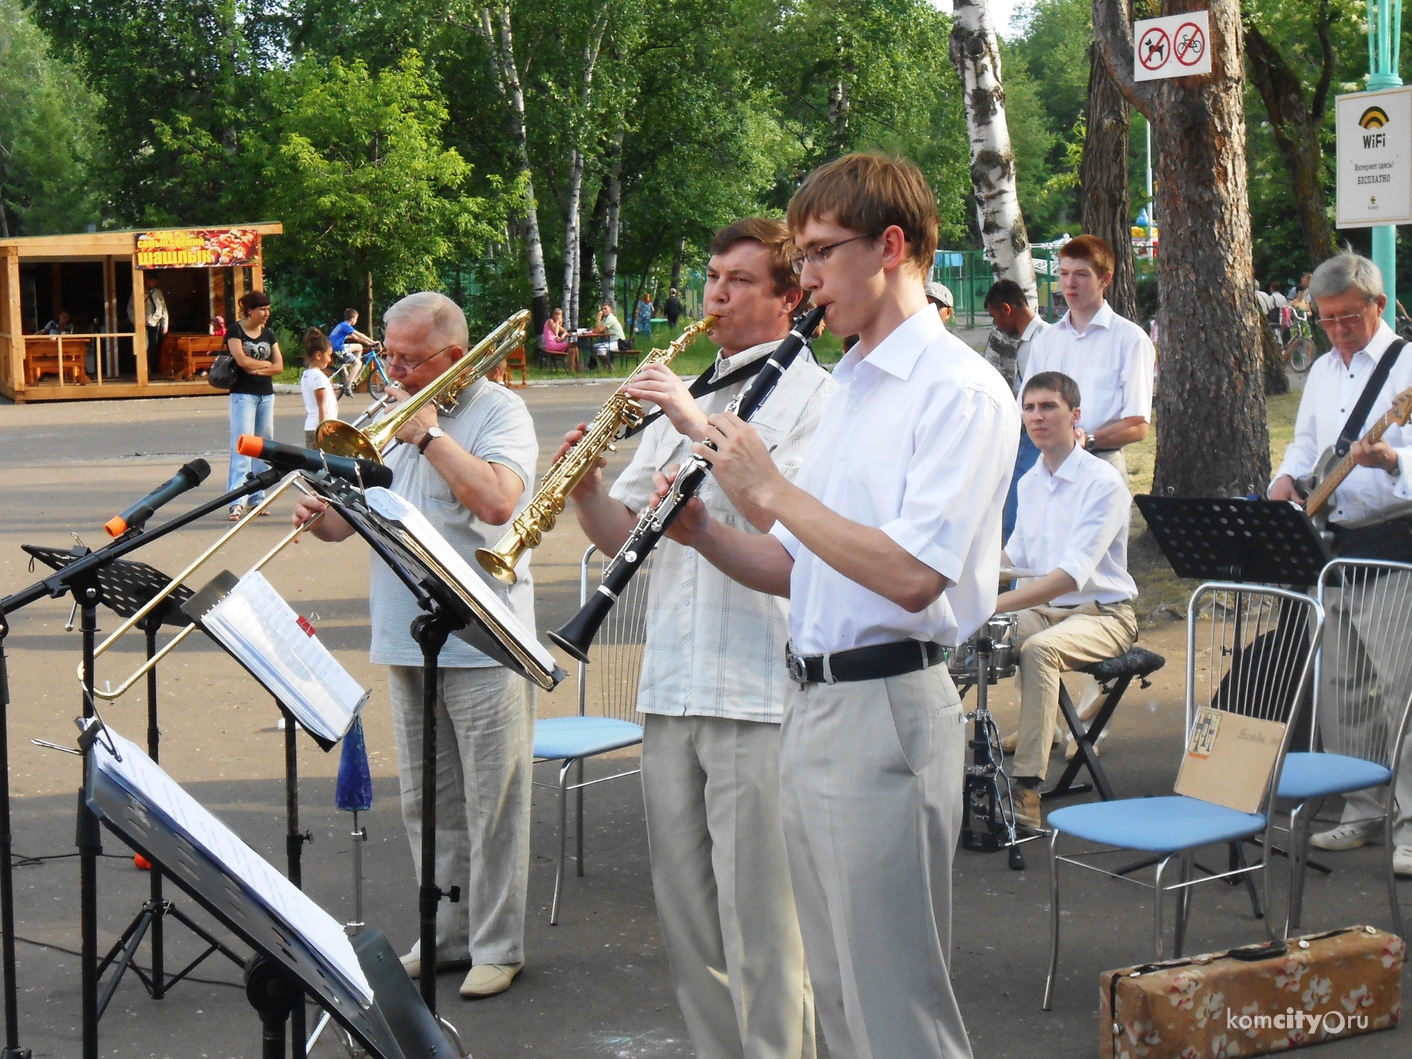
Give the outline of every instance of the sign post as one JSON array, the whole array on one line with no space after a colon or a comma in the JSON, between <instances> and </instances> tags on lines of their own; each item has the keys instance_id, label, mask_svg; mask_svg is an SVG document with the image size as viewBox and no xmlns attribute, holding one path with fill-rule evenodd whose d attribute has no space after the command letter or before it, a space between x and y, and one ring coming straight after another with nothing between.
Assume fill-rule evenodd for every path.
<instances>
[{"instance_id":1,"label":"sign post","mask_svg":"<svg viewBox=\"0 0 1412 1059\"><path fill-rule=\"evenodd\" d=\"M1367 0L1369 63L1368 88L1373 91L1401 86L1400 63L1401 0ZM1383 318L1391 327L1396 328L1396 230L1394 223L1372 227L1372 258L1382 272L1388 302ZM1404 124L1398 134L1407 136L1411 131Z\"/></svg>"}]
</instances>

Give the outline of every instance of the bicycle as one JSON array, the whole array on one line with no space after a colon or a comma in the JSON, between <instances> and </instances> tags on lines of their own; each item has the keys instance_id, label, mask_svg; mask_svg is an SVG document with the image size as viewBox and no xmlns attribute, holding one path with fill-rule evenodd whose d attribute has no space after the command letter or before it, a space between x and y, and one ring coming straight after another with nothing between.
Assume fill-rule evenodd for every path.
<instances>
[{"instance_id":1,"label":"bicycle","mask_svg":"<svg viewBox=\"0 0 1412 1059\"><path fill-rule=\"evenodd\" d=\"M1312 327L1309 321L1309 314L1291 306L1291 338L1284 348L1283 353L1284 362L1294 371L1300 373L1306 372L1318 354L1314 341Z\"/></svg>"},{"instance_id":2,"label":"bicycle","mask_svg":"<svg viewBox=\"0 0 1412 1059\"><path fill-rule=\"evenodd\" d=\"M370 396L382 394L392 382L384 365L383 348L380 342L363 353L362 363L355 375L350 378L350 370L357 361L357 355L345 352L337 355L340 365L329 377L331 383L336 384L339 397L348 397L366 382Z\"/></svg>"}]
</instances>

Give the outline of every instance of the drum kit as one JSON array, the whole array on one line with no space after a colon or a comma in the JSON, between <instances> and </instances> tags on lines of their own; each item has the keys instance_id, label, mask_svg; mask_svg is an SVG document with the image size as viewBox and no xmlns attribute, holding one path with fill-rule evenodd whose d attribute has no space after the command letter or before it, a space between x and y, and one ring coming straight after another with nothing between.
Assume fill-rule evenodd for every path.
<instances>
[{"instance_id":1,"label":"drum kit","mask_svg":"<svg viewBox=\"0 0 1412 1059\"><path fill-rule=\"evenodd\" d=\"M1014 614L999 613L987 620L970 639L955 649L948 659L948 669L962 696L974 685L977 692L977 708L966 717L974 723L974 732L968 744L973 756L966 768L963 802L962 846L977 852L995 852L1002 848L1009 849L1008 862L1013 871L1025 869L1019 845L1039 836L1018 837L1008 776L1004 771L1000 732L988 708L988 687L1015 675L1019 664L1018 617Z\"/></svg>"}]
</instances>

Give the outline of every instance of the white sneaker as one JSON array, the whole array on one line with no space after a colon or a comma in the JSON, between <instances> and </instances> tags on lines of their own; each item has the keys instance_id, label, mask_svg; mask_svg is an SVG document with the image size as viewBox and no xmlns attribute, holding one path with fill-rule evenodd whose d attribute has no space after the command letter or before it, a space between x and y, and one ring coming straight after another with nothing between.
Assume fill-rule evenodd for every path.
<instances>
[{"instance_id":1,"label":"white sneaker","mask_svg":"<svg viewBox=\"0 0 1412 1059\"><path fill-rule=\"evenodd\" d=\"M1393 868L1396 875L1412 877L1412 845L1400 845L1396 848L1393 858Z\"/></svg>"},{"instance_id":2,"label":"white sneaker","mask_svg":"<svg viewBox=\"0 0 1412 1059\"><path fill-rule=\"evenodd\" d=\"M1376 844L1383 829L1382 821L1362 821L1364 822L1342 823L1330 830L1312 835L1310 842L1313 847L1327 851L1346 851L1358 848L1369 843Z\"/></svg>"}]
</instances>

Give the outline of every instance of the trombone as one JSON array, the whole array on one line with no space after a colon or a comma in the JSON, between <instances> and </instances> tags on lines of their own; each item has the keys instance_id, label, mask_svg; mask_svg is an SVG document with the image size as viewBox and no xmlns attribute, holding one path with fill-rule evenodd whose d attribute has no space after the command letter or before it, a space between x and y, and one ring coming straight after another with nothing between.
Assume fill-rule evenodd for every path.
<instances>
[{"instance_id":1,"label":"trombone","mask_svg":"<svg viewBox=\"0 0 1412 1059\"><path fill-rule=\"evenodd\" d=\"M330 454L383 463L383 454L396 439L397 432L429 402L453 402L460 393L494 368L515 350L523 347L531 312L521 309L503 322L434 380L381 419L364 430L338 420L325 420L317 427L314 448Z\"/></svg>"},{"instance_id":2,"label":"trombone","mask_svg":"<svg viewBox=\"0 0 1412 1059\"><path fill-rule=\"evenodd\" d=\"M266 509L292 485L306 491L298 472L287 477L266 495L264 499L169 582L164 588L126 620L94 650L94 662L129 631L140 623L182 585L189 576ZM94 697L113 702L124 694L198 627L196 622L191 622L180 630L117 688L94 689ZM255 563L250 571L258 571L323 515L321 512L286 534L275 546ZM81 663L77 674L82 684L84 676Z\"/></svg>"}]
</instances>

